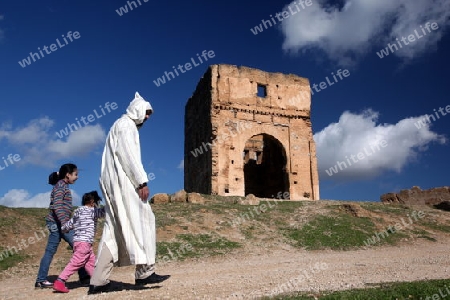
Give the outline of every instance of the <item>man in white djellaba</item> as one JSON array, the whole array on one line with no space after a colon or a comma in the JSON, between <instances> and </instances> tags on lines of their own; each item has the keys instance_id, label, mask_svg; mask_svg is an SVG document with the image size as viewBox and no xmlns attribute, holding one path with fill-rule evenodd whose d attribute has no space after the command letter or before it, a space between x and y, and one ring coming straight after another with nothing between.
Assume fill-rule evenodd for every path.
<instances>
[{"instance_id":1,"label":"man in white djellaba","mask_svg":"<svg viewBox=\"0 0 450 300\"><path fill-rule=\"evenodd\" d=\"M138 131L153 112L151 105L136 92L135 97L128 106L126 113L113 124L107 137L102 158L100 181L100 187L104 197L106 212L105 222L101 240L99 244L96 264L94 272L91 278L88 294L95 294L111 290L109 278L113 266L123 266L136 265L135 276L135 285L142 285L159 283L169 278L171 275L159 275L155 273L156 241L155 217L148 200L149 195L148 178L142 164L139 135Z\"/></svg>"}]
</instances>

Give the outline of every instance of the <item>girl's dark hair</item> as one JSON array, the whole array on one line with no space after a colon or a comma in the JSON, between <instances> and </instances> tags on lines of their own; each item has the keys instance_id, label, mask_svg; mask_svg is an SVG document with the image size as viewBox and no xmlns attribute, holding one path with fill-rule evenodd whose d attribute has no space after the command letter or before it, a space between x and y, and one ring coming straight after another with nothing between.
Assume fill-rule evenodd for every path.
<instances>
[{"instance_id":1,"label":"girl's dark hair","mask_svg":"<svg viewBox=\"0 0 450 300\"><path fill-rule=\"evenodd\" d=\"M86 205L88 203L93 199L95 204L99 204L97 203L101 201L101 199L98 194L97 191L92 191L88 193L85 193L82 198L82 205Z\"/></svg>"},{"instance_id":2,"label":"girl's dark hair","mask_svg":"<svg viewBox=\"0 0 450 300\"><path fill-rule=\"evenodd\" d=\"M77 168L78 167L74 164L68 163L70 164L65 164L61 166L58 173L56 172L51 173L49 176L48 184L54 185L60 180L65 178L67 174L70 174L74 172Z\"/></svg>"}]
</instances>

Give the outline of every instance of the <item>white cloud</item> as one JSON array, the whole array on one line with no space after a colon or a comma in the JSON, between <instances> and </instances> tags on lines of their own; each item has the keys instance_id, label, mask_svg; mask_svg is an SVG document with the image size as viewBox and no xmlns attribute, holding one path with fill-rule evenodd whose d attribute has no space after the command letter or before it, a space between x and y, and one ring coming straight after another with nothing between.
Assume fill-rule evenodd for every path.
<instances>
[{"instance_id":1,"label":"white cloud","mask_svg":"<svg viewBox=\"0 0 450 300\"><path fill-rule=\"evenodd\" d=\"M24 145L32 145L38 143L43 140L49 140L49 131L54 123L52 120L47 117L44 117L40 119L35 119L30 121L27 126L13 130L11 124L9 124L9 130L4 131L4 136L8 139L10 143L21 146Z\"/></svg>"},{"instance_id":2,"label":"white cloud","mask_svg":"<svg viewBox=\"0 0 450 300\"><path fill-rule=\"evenodd\" d=\"M184 158L183 161L182 159L177 167L178 169L183 170L184 170Z\"/></svg>"},{"instance_id":3,"label":"white cloud","mask_svg":"<svg viewBox=\"0 0 450 300\"><path fill-rule=\"evenodd\" d=\"M0 197L0 205L11 207L48 207L50 199L50 192L42 193L37 194L33 196L27 191L23 189L12 189L7 192L3 197ZM79 195L73 190L71 190L73 202L73 205L80 205L81 199Z\"/></svg>"},{"instance_id":4,"label":"white cloud","mask_svg":"<svg viewBox=\"0 0 450 300\"><path fill-rule=\"evenodd\" d=\"M314 135L314 139L316 143L320 178L324 180L328 179L348 181L375 177L387 171L394 171L399 172L410 162L416 159L419 153L426 150L428 145L433 142L446 143L445 137L430 130L431 123L426 123L419 130L415 125L419 120L423 120L424 116L401 119L397 124L376 124L378 117L378 113L371 110L367 110L360 114L355 114L347 111L343 113L337 123L333 123ZM364 158L358 159L357 155L362 152ZM334 166L338 172L330 172ZM341 167L337 168L339 160Z\"/></svg>"},{"instance_id":5,"label":"white cloud","mask_svg":"<svg viewBox=\"0 0 450 300\"><path fill-rule=\"evenodd\" d=\"M70 134L66 141L60 139L51 141L49 145L49 151L53 151L56 155L61 156L65 156L67 157L84 155L90 152L95 147L104 143L106 137L105 132L102 127L98 124L94 125L88 125L77 130Z\"/></svg>"},{"instance_id":6,"label":"white cloud","mask_svg":"<svg viewBox=\"0 0 450 300\"><path fill-rule=\"evenodd\" d=\"M10 124L5 123L0 126L0 141L5 138L9 143L21 157L20 162L16 165L32 164L47 167L55 167L58 160L67 159L71 159L89 154L95 148L103 144L106 136L105 132L99 124L93 125L87 125L71 133L63 139L59 139L53 130L54 121L47 117L32 120L24 127L15 128Z\"/></svg>"},{"instance_id":7,"label":"white cloud","mask_svg":"<svg viewBox=\"0 0 450 300\"><path fill-rule=\"evenodd\" d=\"M20 189L12 189L7 192L4 196L0 198L0 205L11 207L48 207L50 196L50 192L38 194L32 197L26 190Z\"/></svg>"},{"instance_id":8,"label":"white cloud","mask_svg":"<svg viewBox=\"0 0 450 300\"><path fill-rule=\"evenodd\" d=\"M332 60L343 66L352 65L370 50L373 54L399 38L413 34L416 29L421 32L420 26L428 22L436 22L440 28L428 34L423 38L397 51L393 54L405 59L411 59L434 49L450 23L450 0L434 0L422 1L400 0L359 1L345 0L342 8L330 7L325 0L312 1L312 5L284 20L281 24L281 29L285 37L283 45L283 50L295 52L320 49ZM289 10L286 6L283 10Z\"/></svg>"}]
</instances>

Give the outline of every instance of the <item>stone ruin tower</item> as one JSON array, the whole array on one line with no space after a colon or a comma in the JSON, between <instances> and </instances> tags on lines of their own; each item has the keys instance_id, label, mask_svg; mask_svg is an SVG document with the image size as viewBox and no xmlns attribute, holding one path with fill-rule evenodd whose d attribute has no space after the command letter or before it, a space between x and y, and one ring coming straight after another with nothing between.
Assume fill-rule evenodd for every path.
<instances>
[{"instance_id":1,"label":"stone ruin tower","mask_svg":"<svg viewBox=\"0 0 450 300\"><path fill-rule=\"evenodd\" d=\"M319 200L319 183L315 143L313 139L310 116L311 97L309 80L292 74L270 73L251 68L220 64L210 66L199 82L195 91L185 106L184 183L184 189L189 192L227 196L244 196L251 194L261 198L277 198L297 200Z\"/></svg>"}]
</instances>

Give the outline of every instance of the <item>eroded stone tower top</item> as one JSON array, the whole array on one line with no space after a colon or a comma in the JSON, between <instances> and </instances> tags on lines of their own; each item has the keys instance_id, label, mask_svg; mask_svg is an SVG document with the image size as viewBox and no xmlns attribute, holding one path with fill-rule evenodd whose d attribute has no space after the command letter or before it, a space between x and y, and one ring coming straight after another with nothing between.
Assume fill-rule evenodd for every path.
<instances>
[{"instance_id":1,"label":"eroded stone tower top","mask_svg":"<svg viewBox=\"0 0 450 300\"><path fill-rule=\"evenodd\" d=\"M285 115L287 110L292 111L292 113L302 115L309 114L311 104L309 80L292 74L272 73L246 67L240 67L229 65L214 65L210 67L212 71L216 71L218 76L227 78L224 80L217 80L216 85L218 96L213 98L215 103L233 104L237 106L251 107L265 109L269 109L272 114L280 113Z\"/></svg>"}]
</instances>

